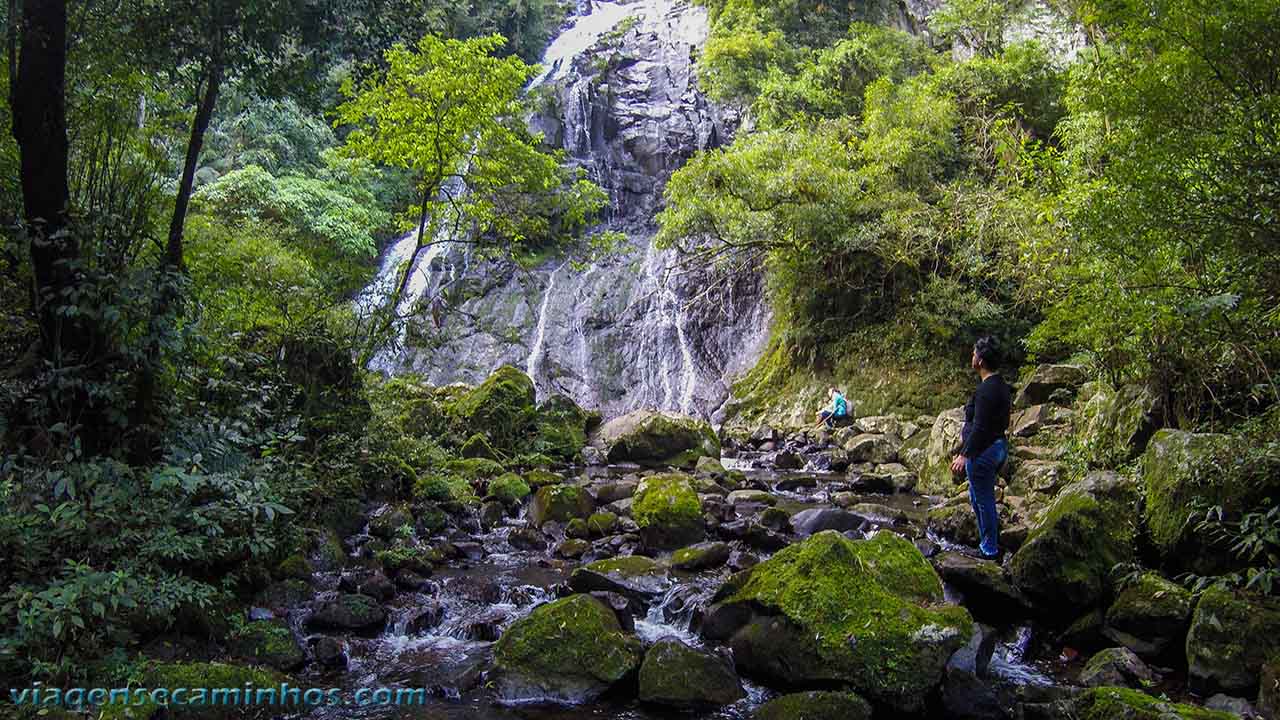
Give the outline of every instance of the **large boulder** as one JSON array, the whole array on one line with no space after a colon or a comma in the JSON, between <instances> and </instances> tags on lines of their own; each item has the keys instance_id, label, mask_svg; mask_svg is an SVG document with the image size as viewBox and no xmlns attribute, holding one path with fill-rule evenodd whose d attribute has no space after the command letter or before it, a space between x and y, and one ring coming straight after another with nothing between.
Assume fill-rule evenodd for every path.
<instances>
[{"instance_id":1,"label":"large boulder","mask_svg":"<svg viewBox=\"0 0 1280 720\"><path fill-rule=\"evenodd\" d=\"M458 420L467 435L474 433L483 433L498 449L510 449L535 417L535 390L533 382L523 371L508 365L499 368L478 386L463 393L447 406L450 414Z\"/></svg>"},{"instance_id":2,"label":"large boulder","mask_svg":"<svg viewBox=\"0 0 1280 720\"><path fill-rule=\"evenodd\" d=\"M1158 675L1131 650L1126 647L1105 649L1095 654L1089 661L1081 672L1080 683L1089 687L1105 687L1109 686L1130 687L1141 687L1151 685L1159 679Z\"/></svg>"},{"instance_id":3,"label":"large boulder","mask_svg":"<svg viewBox=\"0 0 1280 720\"><path fill-rule=\"evenodd\" d=\"M387 617L386 612L377 601L366 595L351 593L341 593L331 598L320 601L316 604L306 623L309 627L321 629L371 631L384 627Z\"/></svg>"},{"instance_id":4,"label":"large boulder","mask_svg":"<svg viewBox=\"0 0 1280 720\"><path fill-rule=\"evenodd\" d=\"M637 410L612 420L600 427L591 438L592 444L600 449L609 463L632 462L651 467L670 466L693 468L700 457L720 458L719 438L709 424L695 418L646 410Z\"/></svg>"},{"instance_id":5,"label":"large boulder","mask_svg":"<svg viewBox=\"0 0 1280 720\"><path fill-rule=\"evenodd\" d=\"M682 709L709 708L731 704L745 697L745 692L737 676L727 662L718 656L694 649L674 637L659 640L647 650L639 674L639 697L641 701Z\"/></svg>"},{"instance_id":6,"label":"large boulder","mask_svg":"<svg viewBox=\"0 0 1280 720\"><path fill-rule=\"evenodd\" d=\"M1218 574L1229 566L1231 557L1229 546L1214 544L1206 532L1195 532L1194 510L1217 506L1222 508L1227 518L1238 518L1241 513L1255 508L1266 498L1280 497L1280 474L1269 472L1250 473L1233 466L1246 450L1242 441L1226 435L1193 433L1176 430L1161 430L1154 435L1142 458L1142 476L1146 491L1145 518L1150 539L1165 564L1173 571L1189 571L1201 574Z\"/></svg>"},{"instance_id":7,"label":"large boulder","mask_svg":"<svg viewBox=\"0 0 1280 720\"><path fill-rule=\"evenodd\" d=\"M1186 643L1189 682L1192 688L1207 695L1215 691L1250 696L1258 689L1260 670L1268 660L1280 655L1280 601L1252 598L1216 585L1205 591L1196 605Z\"/></svg>"},{"instance_id":8,"label":"large boulder","mask_svg":"<svg viewBox=\"0 0 1280 720\"><path fill-rule=\"evenodd\" d=\"M752 720L869 720L872 716L872 709L869 703L856 694L846 692L812 691L785 695L775 698L760 706L752 716Z\"/></svg>"},{"instance_id":9,"label":"large boulder","mask_svg":"<svg viewBox=\"0 0 1280 720\"><path fill-rule=\"evenodd\" d=\"M595 592L613 592L633 600L641 605L648 605L669 586L665 569L655 561L645 556L624 556L596 561L574 570L569 581L570 588L576 592L586 593Z\"/></svg>"},{"instance_id":10,"label":"large boulder","mask_svg":"<svg viewBox=\"0 0 1280 720\"><path fill-rule=\"evenodd\" d=\"M1076 406L1078 425L1076 434L1079 446L1085 450L1089 462L1096 467L1114 467L1136 457L1142 453L1151 437L1165 420L1160 399L1154 392L1142 385L1125 385L1117 390L1104 383L1094 382L1083 386Z\"/></svg>"},{"instance_id":11,"label":"large boulder","mask_svg":"<svg viewBox=\"0 0 1280 720\"><path fill-rule=\"evenodd\" d=\"M1005 623L1027 616L1029 611L1026 600L1010 583L1001 567L996 563L986 560L977 559L958 552L943 552L931 559L936 570L947 584L962 593L975 616L984 622Z\"/></svg>"},{"instance_id":12,"label":"large boulder","mask_svg":"<svg viewBox=\"0 0 1280 720\"><path fill-rule=\"evenodd\" d=\"M232 654L247 661L263 664L282 671L292 671L301 667L306 661L306 654L288 626L268 620L261 620L248 623L234 632L229 639L228 648Z\"/></svg>"},{"instance_id":13,"label":"large boulder","mask_svg":"<svg viewBox=\"0 0 1280 720\"><path fill-rule=\"evenodd\" d=\"M1075 720L1237 720L1235 716L1228 713L1207 710L1193 705L1176 703L1151 696L1137 690L1115 687L1098 687L1081 694L1072 704L1071 708L1060 717Z\"/></svg>"},{"instance_id":14,"label":"large boulder","mask_svg":"<svg viewBox=\"0 0 1280 720\"><path fill-rule=\"evenodd\" d=\"M677 548L702 540L705 531L701 503L690 477L682 473L668 473L644 478L639 484L633 497L632 515L639 529L642 540L647 547L661 549Z\"/></svg>"},{"instance_id":15,"label":"large boulder","mask_svg":"<svg viewBox=\"0 0 1280 720\"><path fill-rule=\"evenodd\" d=\"M586 488L577 485L561 484L545 485L538 489L529 508L529 519L532 524L539 527L546 521L567 522L573 518L588 518L595 509L594 501Z\"/></svg>"},{"instance_id":16,"label":"large boulder","mask_svg":"<svg viewBox=\"0 0 1280 720\"><path fill-rule=\"evenodd\" d=\"M898 449L902 442L893 435L872 433L862 433L851 438L843 444L843 448L846 452L850 461L854 463L860 463L869 462L875 464L882 464L896 461L898 457Z\"/></svg>"},{"instance_id":17,"label":"large boulder","mask_svg":"<svg viewBox=\"0 0 1280 720\"><path fill-rule=\"evenodd\" d=\"M591 701L638 668L642 658L642 649L637 639L623 632L615 611L590 595L578 594L540 606L514 623L501 635L494 648L493 678L500 700L511 703L542 702L577 704Z\"/></svg>"},{"instance_id":18,"label":"large boulder","mask_svg":"<svg viewBox=\"0 0 1280 720\"><path fill-rule=\"evenodd\" d=\"M708 641L729 642L740 670L765 682L788 687L845 686L901 714L920 713L929 692L939 685L948 657L969 640L973 622L964 608L943 605L942 583L913 543L893 533L881 532L866 540L854 541L828 530L782 550L768 560L732 577L717 593L701 628Z\"/></svg>"},{"instance_id":19,"label":"large boulder","mask_svg":"<svg viewBox=\"0 0 1280 720\"><path fill-rule=\"evenodd\" d=\"M1014 584L1046 618L1070 619L1103 600L1108 589L1111 570L1118 563L1129 561L1134 557L1136 489L1116 472L1094 472L1082 480L1064 488L1011 560L1010 569Z\"/></svg>"},{"instance_id":20,"label":"large boulder","mask_svg":"<svg viewBox=\"0 0 1280 720\"><path fill-rule=\"evenodd\" d=\"M1074 391L1087 381L1088 375L1084 368L1079 366L1060 364L1046 364L1037 366L1015 397L1014 408L1023 408L1048 402L1055 392L1061 390Z\"/></svg>"},{"instance_id":21,"label":"large boulder","mask_svg":"<svg viewBox=\"0 0 1280 720\"><path fill-rule=\"evenodd\" d=\"M1187 589L1151 571L1126 584L1107 612L1103 631L1106 636L1145 658L1156 660L1180 661L1184 647L1184 642L1193 608L1193 597Z\"/></svg>"},{"instance_id":22,"label":"large boulder","mask_svg":"<svg viewBox=\"0 0 1280 720\"><path fill-rule=\"evenodd\" d=\"M922 494L937 495L948 495L952 493L957 482L950 468L951 461L962 445L961 436L964 423L964 407L946 411L937 416L930 431L928 441L925 447L923 464L918 471L919 478L916 490Z\"/></svg>"},{"instance_id":23,"label":"large boulder","mask_svg":"<svg viewBox=\"0 0 1280 720\"><path fill-rule=\"evenodd\" d=\"M561 461L573 461L580 457L581 452L587 444L587 428L592 419L591 415L570 398L557 394L546 399L537 409L536 427L537 433L536 450Z\"/></svg>"}]
</instances>

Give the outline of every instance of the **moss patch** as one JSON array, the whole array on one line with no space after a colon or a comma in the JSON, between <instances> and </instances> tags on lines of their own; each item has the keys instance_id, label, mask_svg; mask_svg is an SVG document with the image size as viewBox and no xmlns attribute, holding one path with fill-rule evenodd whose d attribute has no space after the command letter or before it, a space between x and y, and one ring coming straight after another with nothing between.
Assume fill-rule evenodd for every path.
<instances>
[{"instance_id":1,"label":"moss patch","mask_svg":"<svg viewBox=\"0 0 1280 720\"><path fill-rule=\"evenodd\" d=\"M585 518L591 514L594 509L594 504L590 496L583 487L569 484L557 484L540 487L536 493L530 509L530 519L534 525L539 526L548 521L566 522L574 518Z\"/></svg>"},{"instance_id":2,"label":"moss patch","mask_svg":"<svg viewBox=\"0 0 1280 720\"><path fill-rule=\"evenodd\" d=\"M520 476L514 473L504 473L490 482L488 488L488 495L495 498L509 506L514 506L530 494L530 487Z\"/></svg>"},{"instance_id":3,"label":"moss patch","mask_svg":"<svg viewBox=\"0 0 1280 720\"><path fill-rule=\"evenodd\" d=\"M872 707L857 694L849 693L816 691L785 695L771 700L760 707L752 717L752 720L831 720L837 718L841 720L869 720L872 716Z\"/></svg>"},{"instance_id":4,"label":"moss patch","mask_svg":"<svg viewBox=\"0 0 1280 720\"><path fill-rule=\"evenodd\" d=\"M234 632L230 639L230 646L233 654L250 661L259 662L280 670L286 671L298 668L305 662L305 654L288 627L267 621L255 621L248 624Z\"/></svg>"},{"instance_id":5,"label":"moss patch","mask_svg":"<svg viewBox=\"0 0 1280 720\"><path fill-rule=\"evenodd\" d=\"M265 718L279 713L280 708L264 704L242 708L228 707L236 703L220 701L224 694L215 695L213 690L236 689L243 693L247 684L256 699L258 690L278 690L281 684L290 681L288 677L277 672L255 667L212 662L208 663L157 663L148 667L141 685L148 688L187 688L186 705L170 705L173 716L191 718ZM150 717L160 706L149 700L141 704L112 703L102 706L99 720L139 720Z\"/></svg>"},{"instance_id":6,"label":"moss patch","mask_svg":"<svg viewBox=\"0 0 1280 720\"><path fill-rule=\"evenodd\" d=\"M509 365L499 368L477 387L463 394L447 406L447 410L454 417L470 432L483 433L496 449L507 450L515 448L527 433L535 415L535 391L533 381L523 372Z\"/></svg>"},{"instance_id":7,"label":"moss patch","mask_svg":"<svg viewBox=\"0 0 1280 720\"><path fill-rule=\"evenodd\" d=\"M1236 717L1229 713L1211 711L1191 705L1178 704L1156 698L1136 690L1113 687L1103 687L1088 691L1076 702L1076 709L1081 720L1173 720L1232 720Z\"/></svg>"},{"instance_id":8,"label":"moss patch","mask_svg":"<svg viewBox=\"0 0 1280 720\"><path fill-rule=\"evenodd\" d=\"M679 547L699 539L703 532L702 506L689 476L678 472L648 477L640 482L633 497L632 515L640 529L647 545L664 548Z\"/></svg>"}]
</instances>

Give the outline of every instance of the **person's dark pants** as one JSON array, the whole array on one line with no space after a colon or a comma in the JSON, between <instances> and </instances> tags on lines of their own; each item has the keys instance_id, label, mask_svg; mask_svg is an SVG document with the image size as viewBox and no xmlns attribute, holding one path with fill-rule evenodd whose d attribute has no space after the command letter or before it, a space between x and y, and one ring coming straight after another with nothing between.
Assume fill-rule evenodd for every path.
<instances>
[{"instance_id":1,"label":"person's dark pants","mask_svg":"<svg viewBox=\"0 0 1280 720\"><path fill-rule=\"evenodd\" d=\"M819 413L821 418L826 427L831 428L835 427L836 420L845 418L848 415L835 415L832 411L824 410Z\"/></svg>"},{"instance_id":2,"label":"person's dark pants","mask_svg":"<svg viewBox=\"0 0 1280 720\"><path fill-rule=\"evenodd\" d=\"M979 551L984 555L993 556L998 554L999 519L996 508L995 493L996 476L1007 457L1007 443L1002 437L997 440L977 457L966 460L966 473L968 478L971 503L976 516L980 539Z\"/></svg>"}]
</instances>

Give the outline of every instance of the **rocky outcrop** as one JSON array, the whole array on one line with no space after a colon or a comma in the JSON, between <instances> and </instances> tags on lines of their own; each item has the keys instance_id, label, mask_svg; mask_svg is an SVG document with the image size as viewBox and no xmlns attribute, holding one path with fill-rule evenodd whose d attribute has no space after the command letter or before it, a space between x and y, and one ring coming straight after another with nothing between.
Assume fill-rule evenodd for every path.
<instances>
[{"instance_id":1,"label":"rocky outcrop","mask_svg":"<svg viewBox=\"0 0 1280 720\"><path fill-rule=\"evenodd\" d=\"M1063 490L1011 560L1010 569L1014 584L1046 618L1064 622L1102 601L1109 587L1111 570L1117 563L1129 561L1134 556L1136 488L1118 474L1104 471L1094 473Z\"/></svg>"},{"instance_id":2,"label":"rocky outcrop","mask_svg":"<svg viewBox=\"0 0 1280 720\"><path fill-rule=\"evenodd\" d=\"M494 663L492 677L500 699L509 703L547 702L577 704L593 700L639 667L643 652L637 639L623 632L614 610L589 595L577 594L539 607L514 623L503 633L494 647Z\"/></svg>"},{"instance_id":3,"label":"rocky outcrop","mask_svg":"<svg viewBox=\"0 0 1280 720\"><path fill-rule=\"evenodd\" d=\"M961 436L964 420L964 408L956 408L942 413L936 418L929 434L929 439L925 449L923 464L919 471L917 491L923 494L938 495L949 495L954 491L957 481L950 469L950 463L961 447Z\"/></svg>"},{"instance_id":4,"label":"rocky outcrop","mask_svg":"<svg viewBox=\"0 0 1280 720\"><path fill-rule=\"evenodd\" d=\"M1148 572L1126 584L1107 612L1103 631L1106 636L1145 658L1172 661L1165 664L1181 664L1184 643L1193 607L1193 597L1187 589L1152 572Z\"/></svg>"},{"instance_id":5,"label":"rocky outcrop","mask_svg":"<svg viewBox=\"0 0 1280 720\"><path fill-rule=\"evenodd\" d=\"M638 410L612 420L601 427L592 437L592 444L601 450L610 463L631 462L654 467L669 466L693 468L700 457L720 457L720 443L714 431L707 423L689 417L644 410Z\"/></svg>"},{"instance_id":6,"label":"rocky outcrop","mask_svg":"<svg viewBox=\"0 0 1280 720\"><path fill-rule=\"evenodd\" d=\"M1266 662L1280 655L1280 601L1251 599L1230 590L1215 586L1202 594L1194 612L1186 643L1189 682L1193 689L1207 694L1218 691L1251 696L1258 686L1260 671Z\"/></svg>"},{"instance_id":7,"label":"rocky outcrop","mask_svg":"<svg viewBox=\"0 0 1280 720\"><path fill-rule=\"evenodd\" d=\"M686 710L711 708L731 704L746 696L740 681L727 662L719 657L693 648L675 638L663 638L647 650L639 672L639 697L641 701Z\"/></svg>"},{"instance_id":8,"label":"rocky outcrop","mask_svg":"<svg viewBox=\"0 0 1280 720\"><path fill-rule=\"evenodd\" d=\"M942 585L933 569L909 540L884 531L867 540L853 541L828 530L779 552L769 559L734 577L719 590L701 628L709 641L729 643L740 670L765 682L782 687L844 686L902 714L921 711L926 695L940 683L947 658L968 640L973 624L964 608L942 606Z\"/></svg>"},{"instance_id":9,"label":"rocky outcrop","mask_svg":"<svg viewBox=\"0 0 1280 720\"><path fill-rule=\"evenodd\" d=\"M1280 497L1280 476L1269 476L1264 471L1259 479L1249 477L1234 466L1246 449L1244 443L1227 435L1193 433L1176 430L1161 430L1155 434L1142 458L1142 477L1146 492L1145 519L1151 542L1170 570L1214 574L1230 567L1231 553L1228 546L1214 544L1209 534L1195 531L1194 510L1220 506L1226 518L1238 518L1241 513L1255 508L1266 498Z\"/></svg>"},{"instance_id":10,"label":"rocky outcrop","mask_svg":"<svg viewBox=\"0 0 1280 720\"><path fill-rule=\"evenodd\" d=\"M1141 454L1154 433L1164 422L1163 408L1158 397L1150 389L1140 385L1126 385L1117 390L1102 382L1091 382L1082 387L1076 406L1077 427L1075 434L1080 446L1084 448L1090 463L1099 467L1114 467Z\"/></svg>"},{"instance_id":11,"label":"rocky outcrop","mask_svg":"<svg viewBox=\"0 0 1280 720\"><path fill-rule=\"evenodd\" d=\"M1014 408L1025 408L1049 402L1056 397L1062 397L1063 393L1071 394L1088 380L1088 375L1083 367L1072 365L1060 365L1045 364L1037 367L1023 384L1014 399Z\"/></svg>"}]
</instances>

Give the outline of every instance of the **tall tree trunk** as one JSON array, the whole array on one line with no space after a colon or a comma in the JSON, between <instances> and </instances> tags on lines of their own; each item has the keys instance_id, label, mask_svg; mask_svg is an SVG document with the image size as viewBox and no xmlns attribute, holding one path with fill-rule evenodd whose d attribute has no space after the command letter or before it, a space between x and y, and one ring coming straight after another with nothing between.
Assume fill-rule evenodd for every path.
<instances>
[{"instance_id":1,"label":"tall tree trunk","mask_svg":"<svg viewBox=\"0 0 1280 720\"><path fill-rule=\"evenodd\" d=\"M57 366L63 365L63 354L76 356L76 361L84 362L93 342L78 317L59 312L66 295L77 279L75 264L81 252L77 241L66 231L69 194L67 175L69 150L64 92L65 78L67 14L65 0L25 0L20 21L21 46L16 76L11 89L12 131L19 148L25 223L31 239L30 250L34 280L32 291L45 356Z\"/></svg>"},{"instance_id":2,"label":"tall tree trunk","mask_svg":"<svg viewBox=\"0 0 1280 720\"><path fill-rule=\"evenodd\" d=\"M221 57L211 59L203 95L192 125L183 169L166 245L165 263L170 270L180 270L184 268L184 226L204 138L213 115L221 85L223 69Z\"/></svg>"},{"instance_id":3,"label":"tall tree trunk","mask_svg":"<svg viewBox=\"0 0 1280 720\"><path fill-rule=\"evenodd\" d=\"M148 335L150 339L146 358L138 373L133 407L130 413L130 425L135 429L131 444L131 455L135 461L147 461L154 453L156 436L151 426L155 415L159 364L162 360L160 342L168 324L172 323L180 302L176 274L185 272L184 247L184 228L203 142L215 108L221 84L223 70L220 52L216 51L210 62L198 108L192 123L182 174L160 269L161 274L149 321Z\"/></svg>"}]
</instances>

